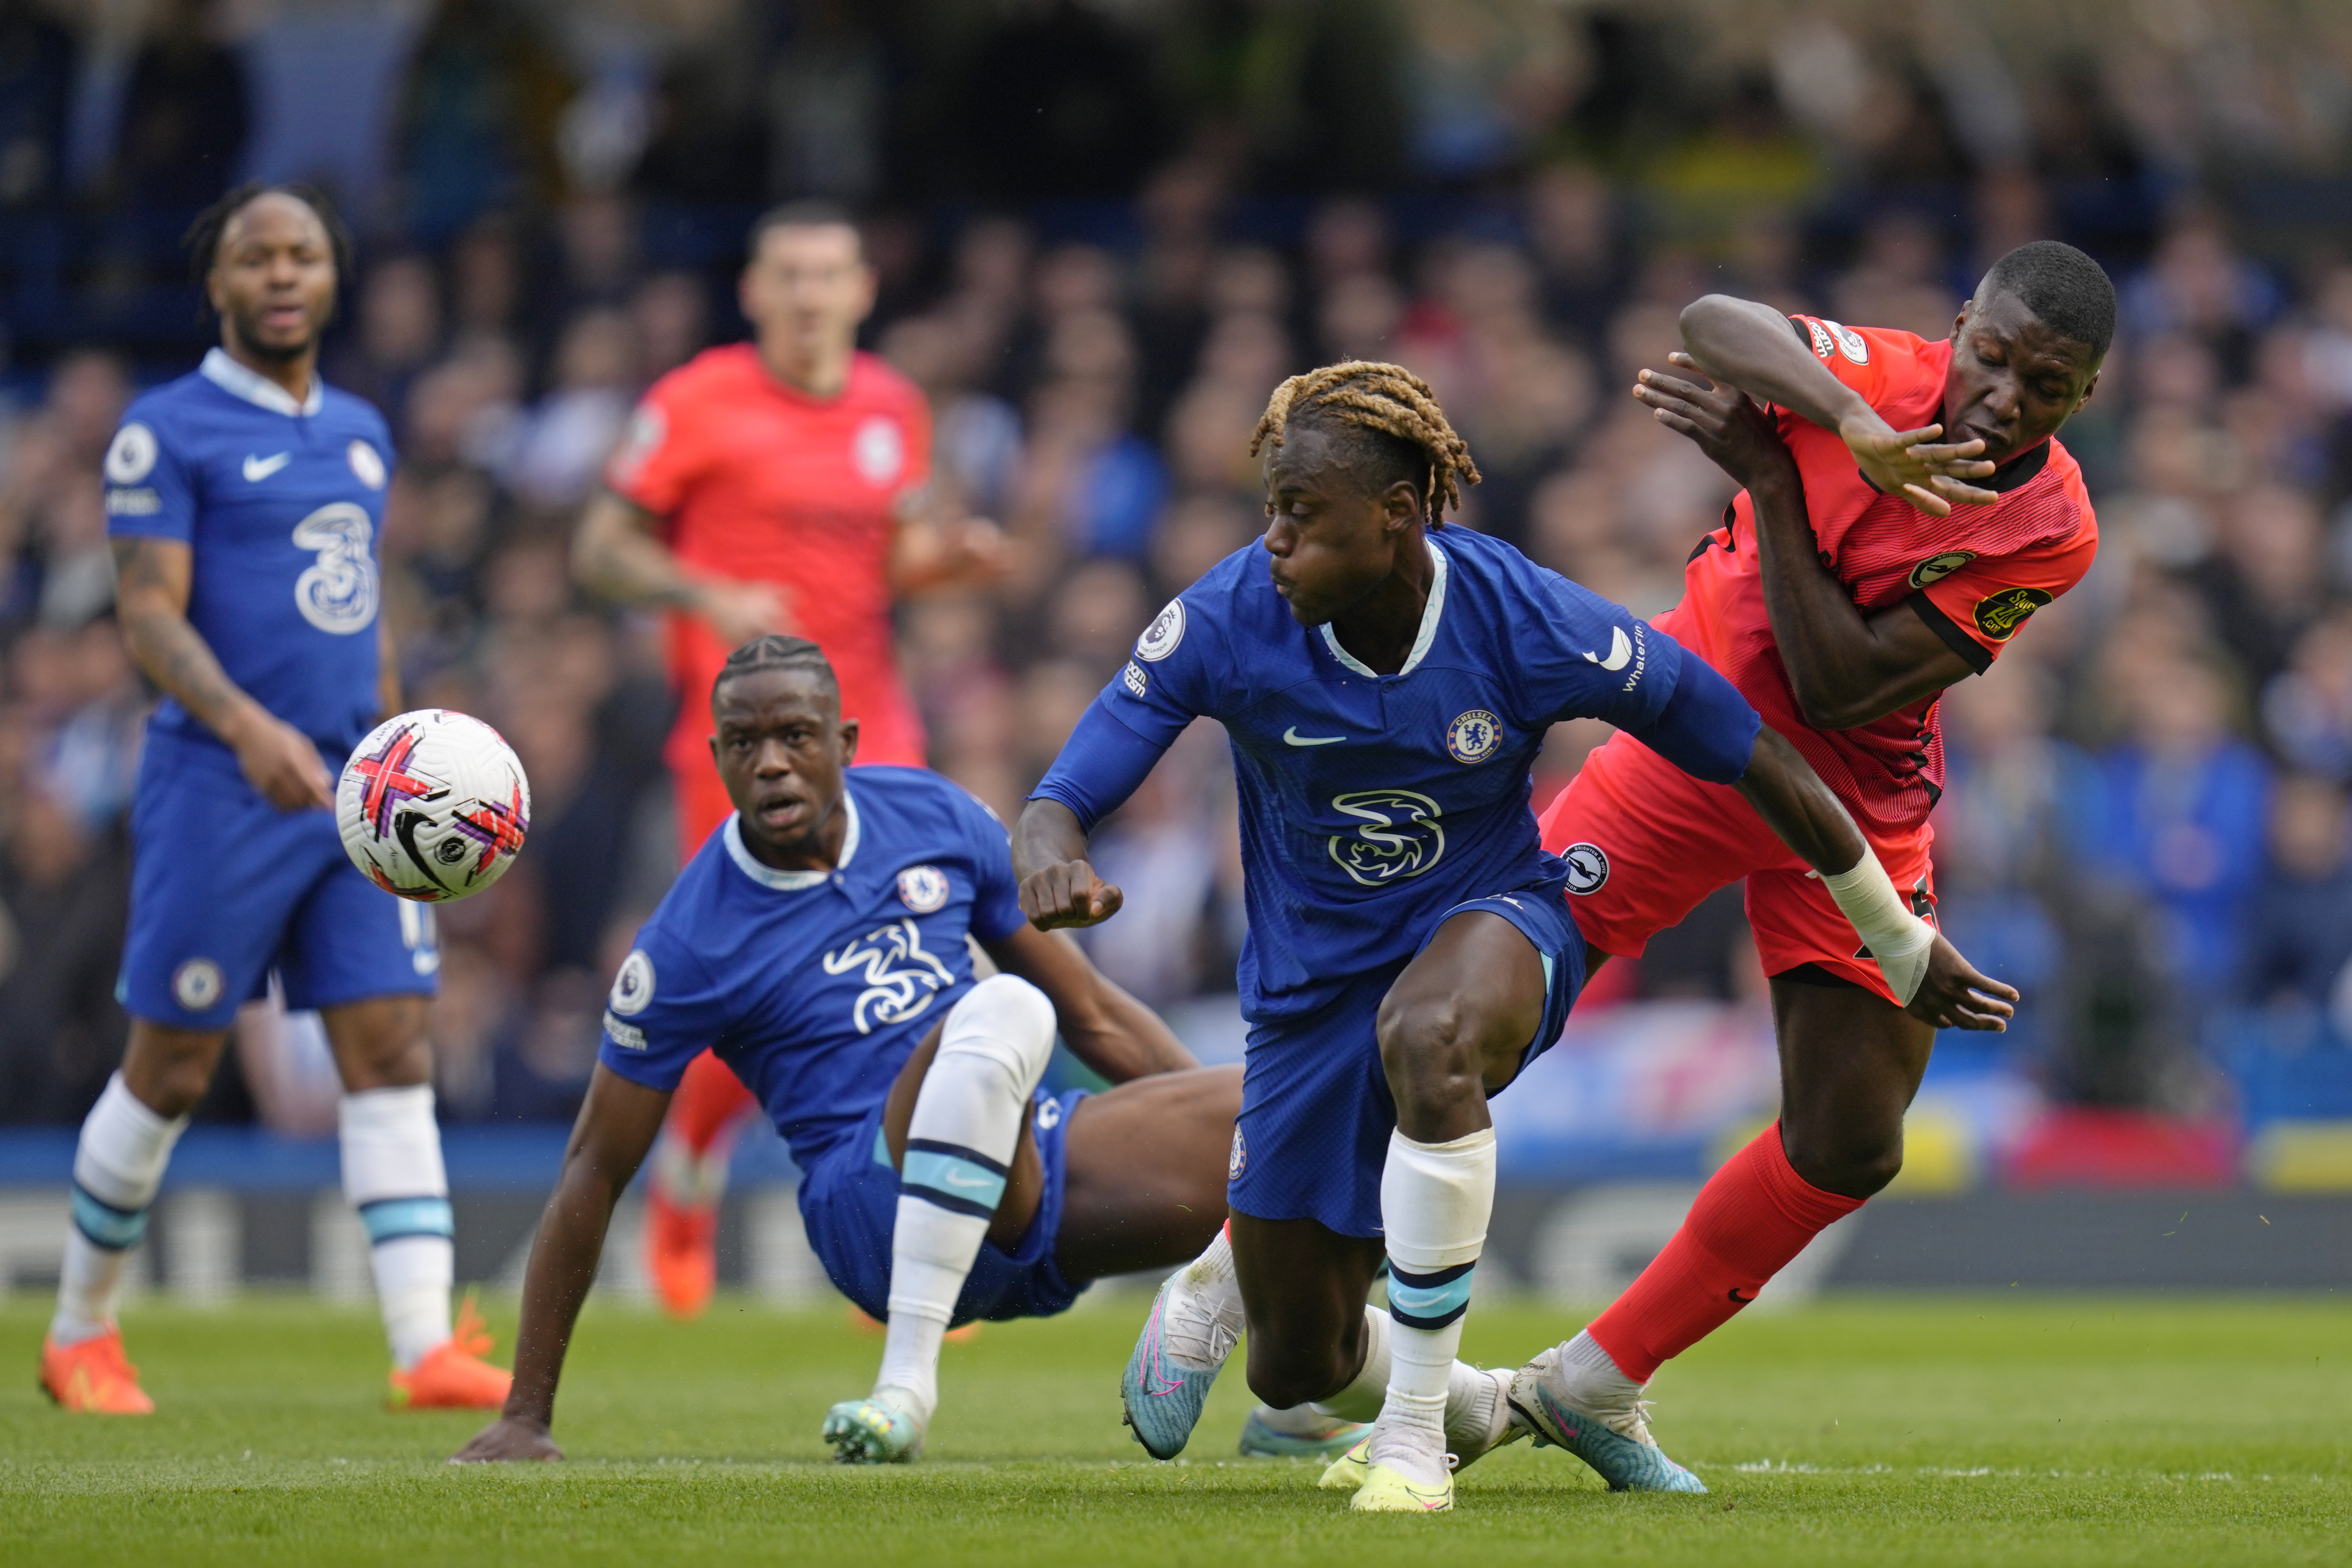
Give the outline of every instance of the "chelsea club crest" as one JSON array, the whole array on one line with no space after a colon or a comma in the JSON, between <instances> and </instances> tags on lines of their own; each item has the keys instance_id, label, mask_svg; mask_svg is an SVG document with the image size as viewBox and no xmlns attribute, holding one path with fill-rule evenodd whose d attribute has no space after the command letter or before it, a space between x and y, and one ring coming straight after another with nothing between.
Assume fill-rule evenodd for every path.
<instances>
[{"instance_id":1,"label":"chelsea club crest","mask_svg":"<svg viewBox=\"0 0 2352 1568\"><path fill-rule=\"evenodd\" d=\"M950 889L947 876L935 866L920 865L901 871L898 878L898 893L906 906L918 914L927 914L940 909L948 900Z\"/></svg>"},{"instance_id":2,"label":"chelsea club crest","mask_svg":"<svg viewBox=\"0 0 2352 1568\"><path fill-rule=\"evenodd\" d=\"M1494 753L1501 742L1500 722L1496 715L1485 710L1473 710L1461 714L1453 721L1447 731L1447 750L1456 761L1465 764L1476 764Z\"/></svg>"}]
</instances>

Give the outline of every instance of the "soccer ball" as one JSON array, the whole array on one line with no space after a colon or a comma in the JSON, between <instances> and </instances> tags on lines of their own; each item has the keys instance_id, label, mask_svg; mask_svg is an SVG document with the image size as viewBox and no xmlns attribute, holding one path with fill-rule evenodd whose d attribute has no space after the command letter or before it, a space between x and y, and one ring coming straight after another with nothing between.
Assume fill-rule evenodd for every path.
<instances>
[{"instance_id":1,"label":"soccer ball","mask_svg":"<svg viewBox=\"0 0 2352 1568\"><path fill-rule=\"evenodd\" d=\"M493 884L506 872L522 847L529 827L530 789L516 753L493 728L466 714L429 708L399 715L381 724L359 744L341 773L335 805L341 840L353 863L379 887L402 898L430 903L466 898Z\"/></svg>"}]
</instances>

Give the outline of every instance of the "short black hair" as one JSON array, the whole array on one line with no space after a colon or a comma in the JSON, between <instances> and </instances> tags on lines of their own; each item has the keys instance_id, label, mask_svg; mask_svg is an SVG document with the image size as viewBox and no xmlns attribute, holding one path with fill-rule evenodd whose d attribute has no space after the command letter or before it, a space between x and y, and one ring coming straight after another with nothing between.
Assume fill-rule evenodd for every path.
<instances>
[{"instance_id":1,"label":"short black hair","mask_svg":"<svg viewBox=\"0 0 2352 1568\"><path fill-rule=\"evenodd\" d=\"M746 257L756 257L766 235L773 229L847 226L858 238L861 255L863 251L863 236L854 214L841 203L821 198L795 199L770 208L754 220L746 240Z\"/></svg>"},{"instance_id":2,"label":"short black hair","mask_svg":"<svg viewBox=\"0 0 2352 1568\"><path fill-rule=\"evenodd\" d=\"M839 692L837 675L818 644L805 638L772 634L752 639L730 652L711 687L710 700L714 711L724 686L733 679L765 670L793 668L816 671L824 688L831 691L838 703Z\"/></svg>"},{"instance_id":3,"label":"short black hair","mask_svg":"<svg viewBox=\"0 0 2352 1568\"><path fill-rule=\"evenodd\" d=\"M2114 338L2117 310L2116 289L2099 263L2076 247L2055 240L2037 240L2016 247L1995 261L1979 286L1977 297L1983 300L2003 291L2014 293L2033 315L2060 336L2086 345L2095 363L2103 360Z\"/></svg>"},{"instance_id":4,"label":"short black hair","mask_svg":"<svg viewBox=\"0 0 2352 1568\"><path fill-rule=\"evenodd\" d=\"M214 265L228 223L249 204L268 195L283 195L305 204L316 214L329 238L339 286L352 276L354 246L352 234L325 192L306 182L270 183L248 181L232 189L197 215L183 239L191 253L192 278L201 289Z\"/></svg>"}]
</instances>

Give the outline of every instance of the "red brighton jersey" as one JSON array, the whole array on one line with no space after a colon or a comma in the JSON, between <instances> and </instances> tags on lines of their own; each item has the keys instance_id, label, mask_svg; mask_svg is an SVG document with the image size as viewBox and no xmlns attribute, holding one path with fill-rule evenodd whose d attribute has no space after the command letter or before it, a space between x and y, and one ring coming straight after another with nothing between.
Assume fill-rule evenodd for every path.
<instances>
[{"instance_id":1,"label":"red brighton jersey","mask_svg":"<svg viewBox=\"0 0 2352 1568\"><path fill-rule=\"evenodd\" d=\"M665 543L687 568L777 586L795 630L819 644L837 672L845 716L861 724L857 761L922 766L926 757L920 721L898 679L893 643L887 570L899 500L928 479L930 436L929 411L919 390L877 357L857 353L841 394L816 398L776 378L748 342L709 350L661 378L648 390L607 468L606 481L617 494L663 519ZM666 752L673 770L708 770L708 694L729 650L698 618L677 612L669 618L669 648L681 709Z\"/></svg>"},{"instance_id":2,"label":"red brighton jersey","mask_svg":"<svg viewBox=\"0 0 2352 1568\"><path fill-rule=\"evenodd\" d=\"M2000 493L1991 505L1955 505L1949 517L1937 520L1868 483L1840 436L1783 410L1774 410L1780 431L1801 469L1810 520L1821 558L1866 616L1907 600L1944 641L1981 674L2032 615L2078 583L2092 563L2097 544L2096 521L2077 464L2053 438L2011 460L1980 486ZM1895 838L1922 826L1941 790L1944 769L1937 693L1854 729L1827 732L1805 725L1766 614L1750 496L1743 489L1727 510L1727 525L1706 537L1686 567L1685 598L1655 623L1727 677L1772 727L1788 736L1874 837ZM1853 328L1809 316L1791 319L1811 352L1899 432L1937 423L1952 345L1897 331Z\"/></svg>"}]
</instances>

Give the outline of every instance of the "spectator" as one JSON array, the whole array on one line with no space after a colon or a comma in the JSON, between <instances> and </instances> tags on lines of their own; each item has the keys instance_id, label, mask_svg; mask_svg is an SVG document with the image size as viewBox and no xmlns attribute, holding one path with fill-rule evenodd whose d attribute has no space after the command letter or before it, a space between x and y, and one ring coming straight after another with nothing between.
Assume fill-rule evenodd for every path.
<instances>
[{"instance_id":1,"label":"spectator","mask_svg":"<svg viewBox=\"0 0 2352 1568\"><path fill-rule=\"evenodd\" d=\"M394 154L409 229L420 241L437 245L494 212L543 209L561 189L554 132L562 110L576 89L570 74L538 30L535 13L508 0L442 0L421 33L402 86Z\"/></svg>"},{"instance_id":2,"label":"spectator","mask_svg":"<svg viewBox=\"0 0 2352 1568\"><path fill-rule=\"evenodd\" d=\"M1938 872L1945 921L1974 958L2027 987L2027 1013L2006 1041L2061 1099L2177 1104L2199 998L2175 999L2170 975L2220 976L2244 949L2242 997L2321 1005L2328 957L2280 959L2340 898L2340 790L2352 771L2352 266L2282 266L2293 225L2235 235L2224 206L2194 196L2157 214L2135 180L2265 165L2220 73L2137 25L2046 65L2016 58L2021 140L1953 111L1956 75L1916 17L1706 36L1721 91L1662 138L1650 109L1676 102L1667 29L1522 0L1178 8L1165 17L1049 0L914 37L893 9L655 6L640 19L653 116L633 179L567 184L553 150L573 74L551 29L573 19L520 0L436 0L405 67L389 153L399 199L350 279L352 320L328 373L397 416L399 457L383 537L383 603L410 698L484 712L525 749L542 798L526 871L443 916L442 1105L460 1115L569 1112L607 969L669 874L665 790L644 773L667 719L650 620L582 616L562 575L569 518L639 384L736 331L724 288L745 205L811 183L892 204L872 247L890 273L878 342L931 398L936 483L958 508L1002 518L1024 552L1010 584L907 606L900 651L940 767L1010 814L1150 612L1263 527L1250 431L1281 376L1341 356L1402 359L1432 379L1486 473L1466 520L1644 615L1679 598L1685 561L1728 499L1721 475L1622 395L1632 374L1676 346L1681 305L1713 288L1937 337L1985 263L2021 239L2063 233L2117 258L2128 320L2090 410L2068 426L2105 534L2099 567L1994 668L1953 689ZM111 643L98 470L130 385L123 361L59 346L102 308L144 376L180 363L169 327L188 313L132 231L232 174L248 113L217 4L161 0L112 168L134 211L53 270L9 228L10 326L30 412L0 414L0 788L2 1082L29 1084L68 1043L44 1114L69 1117L107 1058L102 880L119 868L121 795L143 691ZM1097 956L1157 999L1230 983L1237 864L1219 736L1201 726L1104 838L1134 898ZM0 0L0 207L57 203L71 40L27 0ZM1641 978L1652 993L1739 990L1742 918L1727 900ZM2316 169L2336 158L2322 92L2263 107ZM1575 770L1605 727L1572 724L1546 743L1538 800ZM2210 44L2269 58L2245 7L2207 7ZM2233 730L2242 713L2284 767L2262 868L2266 763ZM1399 188L1410 138L1457 184Z\"/></svg>"},{"instance_id":3,"label":"spectator","mask_svg":"<svg viewBox=\"0 0 2352 1568\"><path fill-rule=\"evenodd\" d=\"M627 418L640 384L636 338L629 318L616 310L598 308L583 311L569 323L558 343L550 392L517 422L499 468L501 479L524 504L548 513L568 512L583 502Z\"/></svg>"},{"instance_id":4,"label":"spectator","mask_svg":"<svg viewBox=\"0 0 2352 1568\"><path fill-rule=\"evenodd\" d=\"M359 292L357 341L331 354L326 374L330 383L364 397L383 410L396 410L405 403L411 384L441 348L444 332L439 288L428 258L415 254L383 258L367 269Z\"/></svg>"},{"instance_id":5,"label":"spectator","mask_svg":"<svg viewBox=\"0 0 2352 1568\"><path fill-rule=\"evenodd\" d=\"M172 213L191 213L220 196L240 174L250 129L249 89L243 59L220 36L219 6L215 0L164 0L151 33L133 60L125 94L116 153L118 188L130 206Z\"/></svg>"},{"instance_id":6,"label":"spectator","mask_svg":"<svg viewBox=\"0 0 2352 1568\"><path fill-rule=\"evenodd\" d=\"M2087 854L2107 873L2147 897L2166 917L2165 948L2174 973L2200 976L2200 991L2212 999L2231 994L2243 957L2246 911L2263 869L2263 828L2270 789L2269 770L2258 752L2230 731L2230 689L2221 673L2210 664L2179 658L2125 668L2111 651L2109 679L2126 716L2126 738L2099 759L2103 787L2080 832Z\"/></svg>"},{"instance_id":7,"label":"spectator","mask_svg":"<svg viewBox=\"0 0 2352 1568\"><path fill-rule=\"evenodd\" d=\"M2269 814L2267 869L2251 907L2242 995L2256 1006L2335 1013L2339 1031L2352 1020L2352 815L2340 784L2305 774L2291 774L2278 781Z\"/></svg>"},{"instance_id":8,"label":"spectator","mask_svg":"<svg viewBox=\"0 0 2352 1568\"><path fill-rule=\"evenodd\" d=\"M56 200L63 190L70 98L77 76L79 50L73 35L32 0L0 0L0 209L33 207Z\"/></svg>"}]
</instances>

